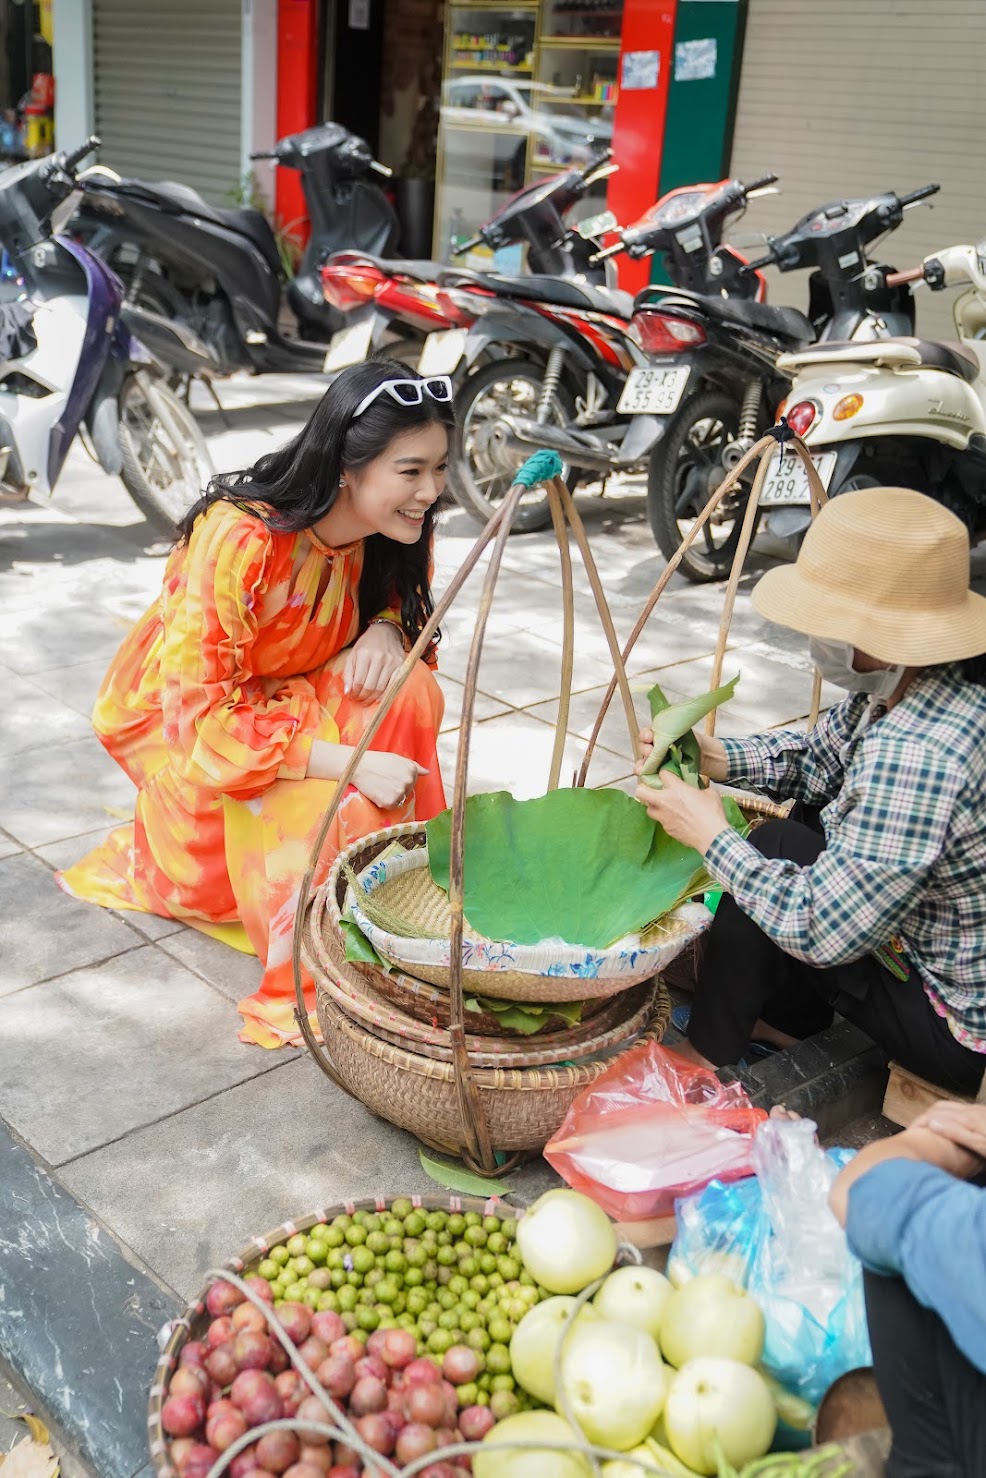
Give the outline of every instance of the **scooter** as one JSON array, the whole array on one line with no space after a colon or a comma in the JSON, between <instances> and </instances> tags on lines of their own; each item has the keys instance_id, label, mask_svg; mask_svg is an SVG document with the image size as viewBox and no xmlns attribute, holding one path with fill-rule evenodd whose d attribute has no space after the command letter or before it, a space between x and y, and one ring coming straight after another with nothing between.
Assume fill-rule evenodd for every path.
<instances>
[{"instance_id":1,"label":"scooter","mask_svg":"<svg viewBox=\"0 0 986 1478\"><path fill-rule=\"evenodd\" d=\"M805 440L831 496L865 486L894 485L914 488L938 499L964 520L974 541L986 537L986 243L955 245L927 257L919 267L887 276L888 286L922 282L934 291L964 287L952 306L958 343L943 343L906 336L870 343L829 343L783 357L778 364L793 377L787 420ZM801 519L802 532L810 518L799 479L786 494Z\"/></svg>"},{"instance_id":2,"label":"scooter","mask_svg":"<svg viewBox=\"0 0 986 1478\"><path fill-rule=\"evenodd\" d=\"M752 278L772 263L785 272L811 267L809 315L731 296L648 288L637 297L633 324L640 343L652 355L649 366L631 375L619 407L631 414L661 415L663 423L648 467L648 518L661 551L669 560L713 491L774 420L776 406L790 386L779 356L828 339L870 341L913 332L915 307L908 287L887 282L888 267L866 260L871 243L900 225L905 211L938 190L931 184L902 197L892 193L829 203L808 213L785 235L769 239L766 255L736 270ZM724 501L679 566L684 575L696 583L723 578L730 570L749 486ZM771 536L783 540L801 537L803 511L792 512L789 483L794 467L777 459L770 469L760 501ZM806 482L796 496L808 496Z\"/></svg>"},{"instance_id":3,"label":"scooter","mask_svg":"<svg viewBox=\"0 0 986 1478\"><path fill-rule=\"evenodd\" d=\"M459 283L454 273L445 273L439 298L476 315L466 343L466 360L472 371L461 388L456 402L461 438L450 481L460 502L485 520L506 491L519 464L537 446L551 447L562 454L571 486L586 474L597 477L641 470L664 428L655 405L628 410L624 397L629 375L647 374L648 358L629 325L634 303L629 294L576 279L486 276L480 283ZM769 175L748 185L736 179L669 192L611 247L588 252L587 266L598 266L625 249L635 257L665 251L670 278L706 292L736 290L746 297L763 295L764 279L740 274L744 259L721 243L725 225L745 208L747 200L772 185L777 176ZM550 511L543 490L532 490L520 506L512 528L519 533L548 526ZM479 357L507 345L507 355L475 369ZM578 229L608 235L610 223L588 222Z\"/></svg>"},{"instance_id":4,"label":"scooter","mask_svg":"<svg viewBox=\"0 0 986 1478\"><path fill-rule=\"evenodd\" d=\"M421 374L455 374L463 361L466 345L465 329L475 320L469 306L438 292L438 279L448 271L448 264L437 261L390 260L353 250L332 254L320 269L326 300L348 316L352 326L344 357L337 349L331 360L332 369L359 361L383 348L390 356L416 363ZM564 218L594 184L615 171L608 149L583 167L569 169L517 192L479 231L476 237L456 248L452 255L461 255L482 245L494 252L518 245L526 248L529 273L602 284L615 279L614 269L592 264L596 237L569 226ZM482 285L485 274L456 269L457 283ZM588 224L597 235L616 219L608 216L594 216Z\"/></svg>"},{"instance_id":5,"label":"scooter","mask_svg":"<svg viewBox=\"0 0 986 1478\"><path fill-rule=\"evenodd\" d=\"M214 471L205 441L191 413L163 382L153 357L134 334L142 328L140 312L125 309L122 284L99 257L75 241L51 232L51 214L75 189L77 164L99 144L93 137L76 150L22 163L0 174L0 237L20 279L6 282L0 320L3 359L0 365L0 502L24 501L33 493L52 494L75 437L87 438L102 469L120 476L135 504L158 532L173 536L175 523L198 496Z\"/></svg>"},{"instance_id":6,"label":"scooter","mask_svg":"<svg viewBox=\"0 0 986 1478\"><path fill-rule=\"evenodd\" d=\"M141 307L181 330L182 351L169 365L176 374L222 377L244 368L255 373L323 372L332 337L344 322L324 297L318 267L327 252L352 245L383 255L395 250L398 237L398 220L382 189L369 179L374 172L388 176L391 171L374 160L366 143L337 124L326 123L280 140L275 149L250 156L300 171L313 230L298 273L284 288L286 275L274 233L261 211L250 209L225 210L208 204L193 190L181 184L124 179L100 166L80 178L82 195L68 229L107 261L126 283L128 305ZM277 322L285 299L298 320L299 338L282 334Z\"/></svg>"}]
</instances>

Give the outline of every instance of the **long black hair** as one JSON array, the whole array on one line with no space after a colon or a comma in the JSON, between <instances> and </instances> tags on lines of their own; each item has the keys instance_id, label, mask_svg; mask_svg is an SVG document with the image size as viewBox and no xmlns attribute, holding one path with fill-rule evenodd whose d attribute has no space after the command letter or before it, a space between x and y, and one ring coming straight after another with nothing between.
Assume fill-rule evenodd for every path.
<instances>
[{"instance_id":1,"label":"long black hair","mask_svg":"<svg viewBox=\"0 0 986 1478\"><path fill-rule=\"evenodd\" d=\"M336 504L343 470L359 470L384 453L396 436L436 423L446 426L451 436L455 421L451 405L423 395L420 405L398 404L387 392L378 396L362 415L354 419L354 413L361 400L385 380L421 378L399 361L375 360L346 369L335 378L299 435L279 450L263 455L249 469L216 475L178 525L178 543L187 543L197 518L217 501L227 501L261 518L273 530L290 533L314 527ZM367 538L358 598L360 630L396 597L400 600L402 628L413 643L434 610L429 578L430 550L437 505L427 511L419 541L407 546L378 533Z\"/></svg>"}]
</instances>

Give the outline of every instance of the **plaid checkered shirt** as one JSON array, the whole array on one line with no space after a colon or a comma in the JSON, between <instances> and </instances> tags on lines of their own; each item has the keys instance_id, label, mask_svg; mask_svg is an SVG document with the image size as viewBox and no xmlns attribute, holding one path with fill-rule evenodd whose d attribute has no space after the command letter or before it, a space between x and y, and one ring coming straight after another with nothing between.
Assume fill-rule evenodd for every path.
<instances>
[{"instance_id":1,"label":"plaid checkered shirt","mask_svg":"<svg viewBox=\"0 0 986 1478\"><path fill-rule=\"evenodd\" d=\"M986 1054L986 689L963 680L957 667L921 673L891 712L871 708L865 695L853 695L829 711L811 733L783 729L742 740L725 739L729 781L749 784L776 799L795 799L820 807L827 846L812 866L766 858L733 831L721 832L706 854L707 869L747 913L787 953L816 967L832 966L859 958L896 939L910 965L919 972L930 1001L962 1044Z\"/></svg>"}]
</instances>

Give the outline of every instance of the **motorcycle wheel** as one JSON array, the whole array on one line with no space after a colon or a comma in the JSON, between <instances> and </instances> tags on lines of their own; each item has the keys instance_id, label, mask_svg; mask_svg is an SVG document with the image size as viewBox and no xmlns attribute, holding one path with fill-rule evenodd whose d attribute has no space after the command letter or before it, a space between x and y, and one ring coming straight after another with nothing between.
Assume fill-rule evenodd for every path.
<instances>
[{"instance_id":1,"label":"motorcycle wheel","mask_svg":"<svg viewBox=\"0 0 986 1478\"><path fill-rule=\"evenodd\" d=\"M197 499L215 471L204 436L188 407L163 383L143 371L128 376L121 387L119 398L119 430L123 467L120 475L133 501L155 531L173 538L178 521Z\"/></svg>"},{"instance_id":2,"label":"motorcycle wheel","mask_svg":"<svg viewBox=\"0 0 986 1478\"><path fill-rule=\"evenodd\" d=\"M497 360L485 366L465 380L458 391L455 403L457 426L450 463L450 489L458 504L485 525L513 483L514 474L529 454L495 446L490 437L501 414L511 411L530 416L535 415L544 380L544 367L533 361L513 358ZM551 514L546 490L537 487L524 494L516 510L511 533L535 532L551 525ZM576 412L573 395L560 383L553 396L550 423L564 426L574 420ZM573 485L569 469L563 468L563 476Z\"/></svg>"},{"instance_id":3,"label":"motorcycle wheel","mask_svg":"<svg viewBox=\"0 0 986 1478\"><path fill-rule=\"evenodd\" d=\"M721 472L723 447L737 436L740 410L739 402L722 391L704 391L688 401L674 419L670 429L651 456L648 474L647 510L652 532L663 555L670 561L717 484L710 481L717 469ZM687 551L677 570L693 583L708 583L728 577L740 535L749 489L729 496L718 522L708 521L699 540Z\"/></svg>"}]
</instances>

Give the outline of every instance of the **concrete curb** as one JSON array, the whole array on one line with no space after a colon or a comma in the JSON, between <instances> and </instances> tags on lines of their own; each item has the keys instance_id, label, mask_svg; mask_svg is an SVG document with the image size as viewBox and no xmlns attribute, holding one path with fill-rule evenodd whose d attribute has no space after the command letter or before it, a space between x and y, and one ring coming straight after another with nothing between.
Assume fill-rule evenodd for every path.
<instances>
[{"instance_id":1,"label":"concrete curb","mask_svg":"<svg viewBox=\"0 0 986 1478\"><path fill-rule=\"evenodd\" d=\"M128 1258L121 1244L40 1165L0 1120L0 1351L19 1383L31 1391L81 1458L102 1478L132 1478L148 1469L146 1426L147 1395L158 1356L157 1329L181 1313L179 1301Z\"/></svg>"}]
</instances>

